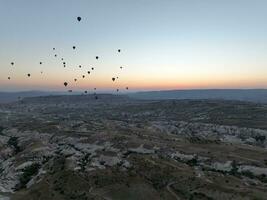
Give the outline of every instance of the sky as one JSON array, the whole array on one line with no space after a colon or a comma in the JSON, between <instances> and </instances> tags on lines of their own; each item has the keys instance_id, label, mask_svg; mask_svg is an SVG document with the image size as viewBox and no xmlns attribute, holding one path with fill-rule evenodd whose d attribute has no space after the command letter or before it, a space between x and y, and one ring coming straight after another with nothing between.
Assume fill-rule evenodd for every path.
<instances>
[{"instance_id":1,"label":"sky","mask_svg":"<svg viewBox=\"0 0 267 200\"><path fill-rule=\"evenodd\" d=\"M261 0L99 0L0 0L0 91L41 90L91 90L96 87L100 90L114 90L118 88L124 91L127 85L132 91L143 90L190 89L228 88L267 88L267 0ZM89 76L87 72L92 67L96 68ZM75 19L79 16L83 17L80 23ZM61 57L66 63L66 68L63 68ZM115 83L110 78L119 76ZM65 81L69 83L68 88L63 85ZM27 77L27 73L31 73L31 78ZM121 49L121 53L117 53L117 49ZM71 46L77 46L74 51ZM100 56L97 61L94 56ZM59 55L56 59L53 54ZM83 80L82 75L87 75ZM39 62L44 62L40 66ZM82 64L82 68L77 67ZM122 71L119 66L123 66ZM11 66L12 61L15 65ZM78 81L74 82L75 77Z\"/></svg>"}]
</instances>

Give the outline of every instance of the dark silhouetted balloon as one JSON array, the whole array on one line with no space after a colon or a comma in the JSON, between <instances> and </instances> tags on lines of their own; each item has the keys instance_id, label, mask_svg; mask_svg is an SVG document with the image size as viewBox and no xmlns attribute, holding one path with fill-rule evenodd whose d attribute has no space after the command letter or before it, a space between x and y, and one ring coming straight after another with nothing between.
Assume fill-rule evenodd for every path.
<instances>
[{"instance_id":1,"label":"dark silhouetted balloon","mask_svg":"<svg viewBox=\"0 0 267 200\"><path fill-rule=\"evenodd\" d=\"M56 57L57 57L57 54L53 55Z\"/></svg>"},{"instance_id":2,"label":"dark silhouetted balloon","mask_svg":"<svg viewBox=\"0 0 267 200\"><path fill-rule=\"evenodd\" d=\"M89 74L90 74L90 71L86 72Z\"/></svg>"},{"instance_id":3,"label":"dark silhouetted balloon","mask_svg":"<svg viewBox=\"0 0 267 200\"><path fill-rule=\"evenodd\" d=\"M118 92L119 92L119 89L115 90Z\"/></svg>"},{"instance_id":4,"label":"dark silhouetted balloon","mask_svg":"<svg viewBox=\"0 0 267 200\"><path fill-rule=\"evenodd\" d=\"M81 76L84 78L85 78L85 75Z\"/></svg>"},{"instance_id":5,"label":"dark silhouetted balloon","mask_svg":"<svg viewBox=\"0 0 267 200\"><path fill-rule=\"evenodd\" d=\"M118 49L118 52L121 52L121 49Z\"/></svg>"},{"instance_id":6,"label":"dark silhouetted balloon","mask_svg":"<svg viewBox=\"0 0 267 200\"><path fill-rule=\"evenodd\" d=\"M77 80L75 77L74 81L76 82Z\"/></svg>"},{"instance_id":7,"label":"dark silhouetted balloon","mask_svg":"<svg viewBox=\"0 0 267 200\"><path fill-rule=\"evenodd\" d=\"M74 51L76 48L74 45L73 47Z\"/></svg>"},{"instance_id":8,"label":"dark silhouetted balloon","mask_svg":"<svg viewBox=\"0 0 267 200\"><path fill-rule=\"evenodd\" d=\"M96 90L96 88L93 89Z\"/></svg>"},{"instance_id":9,"label":"dark silhouetted balloon","mask_svg":"<svg viewBox=\"0 0 267 200\"><path fill-rule=\"evenodd\" d=\"M32 74L27 74L28 77L32 76L30 75Z\"/></svg>"},{"instance_id":10,"label":"dark silhouetted balloon","mask_svg":"<svg viewBox=\"0 0 267 200\"><path fill-rule=\"evenodd\" d=\"M79 69L80 68L83 66L79 65Z\"/></svg>"},{"instance_id":11,"label":"dark silhouetted balloon","mask_svg":"<svg viewBox=\"0 0 267 200\"><path fill-rule=\"evenodd\" d=\"M11 62L12 67L14 64L14 62Z\"/></svg>"},{"instance_id":12,"label":"dark silhouetted balloon","mask_svg":"<svg viewBox=\"0 0 267 200\"><path fill-rule=\"evenodd\" d=\"M80 21L81 21L81 17L77 17L77 20Z\"/></svg>"},{"instance_id":13,"label":"dark silhouetted balloon","mask_svg":"<svg viewBox=\"0 0 267 200\"><path fill-rule=\"evenodd\" d=\"M127 90L130 88L126 87L126 91Z\"/></svg>"},{"instance_id":14,"label":"dark silhouetted balloon","mask_svg":"<svg viewBox=\"0 0 267 200\"><path fill-rule=\"evenodd\" d=\"M99 59L98 55L97 57L96 55L96 59Z\"/></svg>"},{"instance_id":15,"label":"dark silhouetted balloon","mask_svg":"<svg viewBox=\"0 0 267 200\"><path fill-rule=\"evenodd\" d=\"M113 76L112 81L115 81L115 78Z\"/></svg>"},{"instance_id":16,"label":"dark silhouetted balloon","mask_svg":"<svg viewBox=\"0 0 267 200\"><path fill-rule=\"evenodd\" d=\"M120 68L121 69L123 69L122 65Z\"/></svg>"},{"instance_id":17,"label":"dark silhouetted balloon","mask_svg":"<svg viewBox=\"0 0 267 200\"><path fill-rule=\"evenodd\" d=\"M8 81L9 80L12 78L8 77Z\"/></svg>"},{"instance_id":18,"label":"dark silhouetted balloon","mask_svg":"<svg viewBox=\"0 0 267 200\"><path fill-rule=\"evenodd\" d=\"M94 70L93 66L91 69Z\"/></svg>"},{"instance_id":19,"label":"dark silhouetted balloon","mask_svg":"<svg viewBox=\"0 0 267 200\"><path fill-rule=\"evenodd\" d=\"M87 94L87 91L85 91L83 92Z\"/></svg>"},{"instance_id":20,"label":"dark silhouetted balloon","mask_svg":"<svg viewBox=\"0 0 267 200\"><path fill-rule=\"evenodd\" d=\"M63 62L63 66L64 65L67 63Z\"/></svg>"},{"instance_id":21,"label":"dark silhouetted balloon","mask_svg":"<svg viewBox=\"0 0 267 200\"><path fill-rule=\"evenodd\" d=\"M61 58L62 61L65 59Z\"/></svg>"},{"instance_id":22,"label":"dark silhouetted balloon","mask_svg":"<svg viewBox=\"0 0 267 200\"><path fill-rule=\"evenodd\" d=\"M55 50L55 48L52 49Z\"/></svg>"},{"instance_id":23,"label":"dark silhouetted balloon","mask_svg":"<svg viewBox=\"0 0 267 200\"><path fill-rule=\"evenodd\" d=\"M68 84L67 82L64 82L64 83L65 88Z\"/></svg>"}]
</instances>

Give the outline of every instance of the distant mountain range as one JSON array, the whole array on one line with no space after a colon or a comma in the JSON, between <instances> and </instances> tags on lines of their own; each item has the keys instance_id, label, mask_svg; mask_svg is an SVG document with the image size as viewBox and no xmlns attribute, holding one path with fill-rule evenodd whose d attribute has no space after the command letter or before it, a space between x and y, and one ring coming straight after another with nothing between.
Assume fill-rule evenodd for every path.
<instances>
[{"instance_id":1,"label":"distant mountain range","mask_svg":"<svg viewBox=\"0 0 267 200\"><path fill-rule=\"evenodd\" d=\"M54 92L36 91L26 91L24 92L0 92L0 103L7 103L16 101L23 98L30 97L45 96L54 95L63 94L59 92Z\"/></svg>"},{"instance_id":2,"label":"distant mountain range","mask_svg":"<svg viewBox=\"0 0 267 200\"><path fill-rule=\"evenodd\" d=\"M248 101L252 102L267 103L267 90L265 89L209 89L205 90L173 90L157 91L139 92L130 94L129 96L133 98L142 99L151 99L155 100L172 99L214 99L233 100Z\"/></svg>"},{"instance_id":3,"label":"distant mountain range","mask_svg":"<svg viewBox=\"0 0 267 200\"><path fill-rule=\"evenodd\" d=\"M252 102L267 103L267 89L208 89L206 90L175 90L153 91L142 92L128 93L127 95L132 98L138 99L149 100L153 100L176 99L214 99L233 100L248 101ZM65 95L71 93L63 92L58 92L36 91L27 91L25 92L0 92L0 103L7 103L11 102L16 101L20 98L31 97L45 96L56 95ZM76 95L82 93L80 92L72 93L72 95Z\"/></svg>"}]
</instances>

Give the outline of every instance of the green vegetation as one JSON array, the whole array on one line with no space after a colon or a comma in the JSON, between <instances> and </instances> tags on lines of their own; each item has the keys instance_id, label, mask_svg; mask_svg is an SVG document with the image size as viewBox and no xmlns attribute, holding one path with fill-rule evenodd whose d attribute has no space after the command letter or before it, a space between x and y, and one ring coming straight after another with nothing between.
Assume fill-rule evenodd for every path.
<instances>
[{"instance_id":1,"label":"green vegetation","mask_svg":"<svg viewBox=\"0 0 267 200\"><path fill-rule=\"evenodd\" d=\"M35 163L23 169L23 172L19 179L20 182L19 185L18 184L16 188L19 189L25 188L27 183L30 181L33 176L37 175L38 172L40 168L40 164L39 163Z\"/></svg>"},{"instance_id":2,"label":"green vegetation","mask_svg":"<svg viewBox=\"0 0 267 200\"><path fill-rule=\"evenodd\" d=\"M237 163L234 159L231 165L232 167L232 168L230 172L230 174L234 176L238 175L238 168Z\"/></svg>"},{"instance_id":3,"label":"green vegetation","mask_svg":"<svg viewBox=\"0 0 267 200\"><path fill-rule=\"evenodd\" d=\"M19 153L21 150L19 146L18 145L18 138L16 137L10 137L7 143L7 144L13 148L14 148L15 152L15 154Z\"/></svg>"},{"instance_id":4,"label":"green vegetation","mask_svg":"<svg viewBox=\"0 0 267 200\"><path fill-rule=\"evenodd\" d=\"M259 136L255 136L255 140L262 143L266 140L266 136L262 135L257 135Z\"/></svg>"},{"instance_id":5,"label":"green vegetation","mask_svg":"<svg viewBox=\"0 0 267 200\"><path fill-rule=\"evenodd\" d=\"M0 135L4 134L3 133L4 127L0 126Z\"/></svg>"},{"instance_id":6,"label":"green vegetation","mask_svg":"<svg viewBox=\"0 0 267 200\"><path fill-rule=\"evenodd\" d=\"M194 158L186 162L186 164L187 164L193 167L193 166L197 166L198 165L198 161L196 157L194 157Z\"/></svg>"}]
</instances>

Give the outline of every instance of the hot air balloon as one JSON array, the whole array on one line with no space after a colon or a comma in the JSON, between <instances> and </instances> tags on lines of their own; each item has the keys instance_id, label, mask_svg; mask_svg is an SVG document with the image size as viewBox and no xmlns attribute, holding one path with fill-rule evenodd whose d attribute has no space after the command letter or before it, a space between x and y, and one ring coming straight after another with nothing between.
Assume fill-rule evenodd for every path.
<instances>
[{"instance_id":1,"label":"hot air balloon","mask_svg":"<svg viewBox=\"0 0 267 200\"><path fill-rule=\"evenodd\" d=\"M96 60L97 59L100 57L96 56Z\"/></svg>"},{"instance_id":2,"label":"hot air balloon","mask_svg":"<svg viewBox=\"0 0 267 200\"><path fill-rule=\"evenodd\" d=\"M30 75L32 74L27 74L28 77L32 76Z\"/></svg>"},{"instance_id":3,"label":"hot air balloon","mask_svg":"<svg viewBox=\"0 0 267 200\"><path fill-rule=\"evenodd\" d=\"M67 63L63 62L63 66L64 65Z\"/></svg>"},{"instance_id":4,"label":"hot air balloon","mask_svg":"<svg viewBox=\"0 0 267 200\"><path fill-rule=\"evenodd\" d=\"M121 52L121 49L118 49L118 52Z\"/></svg>"},{"instance_id":5,"label":"hot air balloon","mask_svg":"<svg viewBox=\"0 0 267 200\"><path fill-rule=\"evenodd\" d=\"M67 82L64 82L64 83L65 88L68 84Z\"/></svg>"},{"instance_id":6,"label":"hot air balloon","mask_svg":"<svg viewBox=\"0 0 267 200\"><path fill-rule=\"evenodd\" d=\"M57 57L57 54L53 55L56 57Z\"/></svg>"},{"instance_id":7,"label":"hot air balloon","mask_svg":"<svg viewBox=\"0 0 267 200\"><path fill-rule=\"evenodd\" d=\"M9 80L12 78L8 77L8 81Z\"/></svg>"},{"instance_id":8,"label":"hot air balloon","mask_svg":"<svg viewBox=\"0 0 267 200\"><path fill-rule=\"evenodd\" d=\"M83 66L79 65L79 69L80 68Z\"/></svg>"},{"instance_id":9,"label":"hot air balloon","mask_svg":"<svg viewBox=\"0 0 267 200\"><path fill-rule=\"evenodd\" d=\"M11 62L12 67L14 64L14 62Z\"/></svg>"},{"instance_id":10,"label":"hot air balloon","mask_svg":"<svg viewBox=\"0 0 267 200\"><path fill-rule=\"evenodd\" d=\"M52 49L55 50L55 48Z\"/></svg>"},{"instance_id":11,"label":"hot air balloon","mask_svg":"<svg viewBox=\"0 0 267 200\"><path fill-rule=\"evenodd\" d=\"M122 65L120 68L121 69L123 69Z\"/></svg>"},{"instance_id":12,"label":"hot air balloon","mask_svg":"<svg viewBox=\"0 0 267 200\"><path fill-rule=\"evenodd\" d=\"M94 70L93 66L91 69Z\"/></svg>"},{"instance_id":13,"label":"hot air balloon","mask_svg":"<svg viewBox=\"0 0 267 200\"><path fill-rule=\"evenodd\" d=\"M119 89L115 90L118 92L119 92Z\"/></svg>"},{"instance_id":14,"label":"hot air balloon","mask_svg":"<svg viewBox=\"0 0 267 200\"><path fill-rule=\"evenodd\" d=\"M90 74L90 71L86 72L89 74Z\"/></svg>"},{"instance_id":15,"label":"hot air balloon","mask_svg":"<svg viewBox=\"0 0 267 200\"><path fill-rule=\"evenodd\" d=\"M81 21L81 17L77 17L77 20L80 21Z\"/></svg>"},{"instance_id":16,"label":"hot air balloon","mask_svg":"<svg viewBox=\"0 0 267 200\"><path fill-rule=\"evenodd\" d=\"M85 78L85 75L81 76L84 78Z\"/></svg>"},{"instance_id":17,"label":"hot air balloon","mask_svg":"<svg viewBox=\"0 0 267 200\"><path fill-rule=\"evenodd\" d=\"M77 80L75 77L74 81L76 82Z\"/></svg>"},{"instance_id":18,"label":"hot air balloon","mask_svg":"<svg viewBox=\"0 0 267 200\"><path fill-rule=\"evenodd\" d=\"M112 81L115 81L115 78L113 76Z\"/></svg>"},{"instance_id":19,"label":"hot air balloon","mask_svg":"<svg viewBox=\"0 0 267 200\"><path fill-rule=\"evenodd\" d=\"M76 47L75 46L71 47L75 50Z\"/></svg>"},{"instance_id":20,"label":"hot air balloon","mask_svg":"<svg viewBox=\"0 0 267 200\"><path fill-rule=\"evenodd\" d=\"M130 88L126 87L126 91L127 90Z\"/></svg>"},{"instance_id":21,"label":"hot air balloon","mask_svg":"<svg viewBox=\"0 0 267 200\"><path fill-rule=\"evenodd\" d=\"M84 91L85 94L87 94L87 91Z\"/></svg>"}]
</instances>

